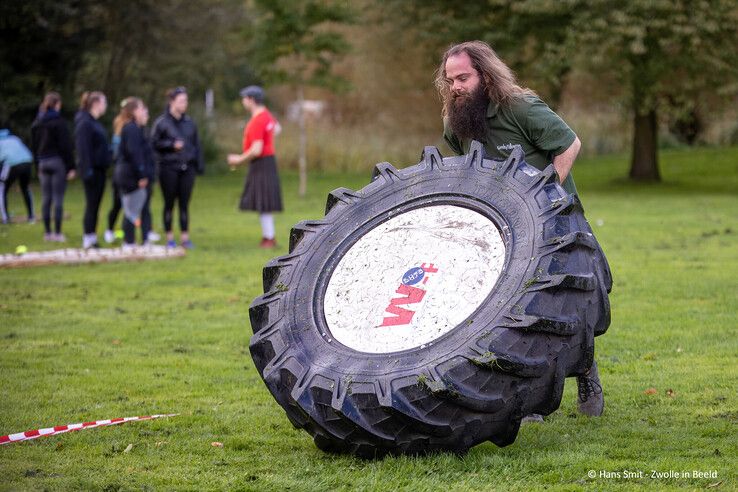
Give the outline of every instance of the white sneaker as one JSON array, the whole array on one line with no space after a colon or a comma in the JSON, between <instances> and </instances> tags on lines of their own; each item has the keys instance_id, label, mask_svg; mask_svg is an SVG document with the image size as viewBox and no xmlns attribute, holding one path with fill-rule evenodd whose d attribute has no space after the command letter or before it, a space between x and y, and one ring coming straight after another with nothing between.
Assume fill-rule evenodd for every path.
<instances>
[{"instance_id":1,"label":"white sneaker","mask_svg":"<svg viewBox=\"0 0 738 492\"><path fill-rule=\"evenodd\" d=\"M83 237L83 249L88 249L96 247L98 247L97 238L96 234L92 233L94 234L84 234Z\"/></svg>"},{"instance_id":2,"label":"white sneaker","mask_svg":"<svg viewBox=\"0 0 738 492\"><path fill-rule=\"evenodd\" d=\"M147 241L153 243L157 242L162 239L161 238L160 234L159 234L151 229L148 233L147 237Z\"/></svg>"},{"instance_id":3,"label":"white sneaker","mask_svg":"<svg viewBox=\"0 0 738 492\"><path fill-rule=\"evenodd\" d=\"M107 244L111 244L115 242L116 237L114 231L110 230L106 230L104 233L104 240Z\"/></svg>"}]
</instances>

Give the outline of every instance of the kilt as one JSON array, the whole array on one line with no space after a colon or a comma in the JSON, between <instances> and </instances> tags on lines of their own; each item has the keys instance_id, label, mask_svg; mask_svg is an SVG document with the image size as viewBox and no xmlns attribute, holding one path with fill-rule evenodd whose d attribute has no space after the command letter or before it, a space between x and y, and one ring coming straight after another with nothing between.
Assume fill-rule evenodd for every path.
<instances>
[{"instance_id":1,"label":"kilt","mask_svg":"<svg viewBox=\"0 0 738 492\"><path fill-rule=\"evenodd\" d=\"M265 156L253 160L249 165L244 187L239 206L240 210L252 210L262 213L283 211L280 183L276 165L276 160L274 156Z\"/></svg>"}]
</instances>

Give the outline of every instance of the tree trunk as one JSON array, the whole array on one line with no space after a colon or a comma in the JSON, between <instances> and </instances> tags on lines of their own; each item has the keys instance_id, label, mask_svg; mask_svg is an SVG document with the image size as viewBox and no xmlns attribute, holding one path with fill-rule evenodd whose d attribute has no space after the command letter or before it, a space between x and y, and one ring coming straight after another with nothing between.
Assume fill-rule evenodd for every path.
<instances>
[{"instance_id":1,"label":"tree trunk","mask_svg":"<svg viewBox=\"0 0 738 492\"><path fill-rule=\"evenodd\" d=\"M298 190L300 198L306 196L307 182L307 158L306 154L307 150L307 145L306 124L304 110L304 100L303 87L301 84L298 88L298 101L299 109L298 113L299 135L298 170L299 168L299 186Z\"/></svg>"},{"instance_id":2,"label":"tree trunk","mask_svg":"<svg viewBox=\"0 0 738 492\"><path fill-rule=\"evenodd\" d=\"M657 152L657 143L658 133L656 111L652 110L645 114L639 114L636 108L634 118L633 149L631 165L629 176L632 180L653 181L661 181L658 167Z\"/></svg>"}]
</instances>

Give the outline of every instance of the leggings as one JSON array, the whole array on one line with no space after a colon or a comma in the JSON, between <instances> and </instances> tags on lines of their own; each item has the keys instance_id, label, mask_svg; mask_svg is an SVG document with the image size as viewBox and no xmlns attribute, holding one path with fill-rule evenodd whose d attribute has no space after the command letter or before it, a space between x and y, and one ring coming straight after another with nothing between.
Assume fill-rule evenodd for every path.
<instances>
[{"instance_id":1,"label":"leggings","mask_svg":"<svg viewBox=\"0 0 738 492\"><path fill-rule=\"evenodd\" d=\"M9 222L9 216L7 202L7 194L17 178L18 180L28 213L28 220L34 220L33 197L29 187L31 176L31 163L24 163L13 166L5 165L0 170L0 220L4 223Z\"/></svg>"},{"instance_id":2,"label":"leggings","mask_svg":"<svg viewBox=\"0 0 738 492\"><path fill-rule=\"evenodd\" d=\"M173 210L176 201L178 202L179 210L179 219L180 229L183 233L188 231L188 206L194 185L195 177L195 169L191 166L187 166L183 169L179 167L163 165L160 170L160 183L164 199L164 204L163 219L165 231L168 233L172 231Z\"/></svg>"},{"instance_id":3,"label":"leggings","mask_svg":"<svg viewBox=\"0 0 738 492\"><path fill-rule=\"evenodd\" d=\"M113 180L112 186L113 194L113 199L110 211L109 211L107 219L108 230L114 230L115 223L117 219L119 213L122 207L120 191L118 187Z\"/></svg>"},{"instance_id":4,"label":"leggings","mask_svg":"<svg viewBox=\"0 0 738 492\"><path fill-rule=\"evenodd\" d=\"M54 212L54 232L58 234L61 233L61 226L63 214L63 204L67 181L66 178L67 171L61 158L58 157L42 158L39 163L39 175L41 183L42 193L42 215L46 234L51 233L51 208L53 202Z\"/></svg>"},{"instance_id":5,"label":"leggings","mask_svg":"<svg viewBox=\"0 0 738 492\"><path fill-rule=\"evenodd\" d=\"M93 169L92 175L83 181L86 202L83 223L84 234L95 234L96 230L99 210L102 199L104 193L106 177L105 170L97 169Z\"/></svg>"},{"instance_id":6,"label":"leggings","mask_svg":"<svg viewBox=\"0 0 738 492\"><path fill-rule=\"evenodd\" d=\"M147 188L147 197L141 212L141 243L145 245L152 223L150 209L150 202L152 191L150 184ZM127 244L135 244L135 226L124 214L123 219L122 226L124 233L124 242Z\"/></svg>"}]
</instances>

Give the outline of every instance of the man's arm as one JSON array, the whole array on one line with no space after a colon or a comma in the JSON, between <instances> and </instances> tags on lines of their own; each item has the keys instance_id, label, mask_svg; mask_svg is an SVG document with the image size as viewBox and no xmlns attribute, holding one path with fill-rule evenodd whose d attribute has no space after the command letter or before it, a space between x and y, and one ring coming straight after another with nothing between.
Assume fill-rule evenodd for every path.
<instances>
[{"instance_id":1,"label":"man's arm","mask_svg":"<svg viewBox=\"0 0 738 492\"><path fill-rule=\"evenodd\" d=\"M237 166L250 161L256 158L261 155L263 148L263 140L255 140L251 145L247 151L241 154L228 154L228 163L233 169Z\"/></svg>"},{"instance_id":2,"label":"man's arm","mask_svg":"<svg viewBox=\"0 0 738 492\"><path fill-rule=\"evenodd\" d=\"M560 183L563 183L569 174L581 147L581 143L578 137L575 137L574 142L562 153L554 157L553 164L558 174Z\"/></svg>"}]
</instances>

